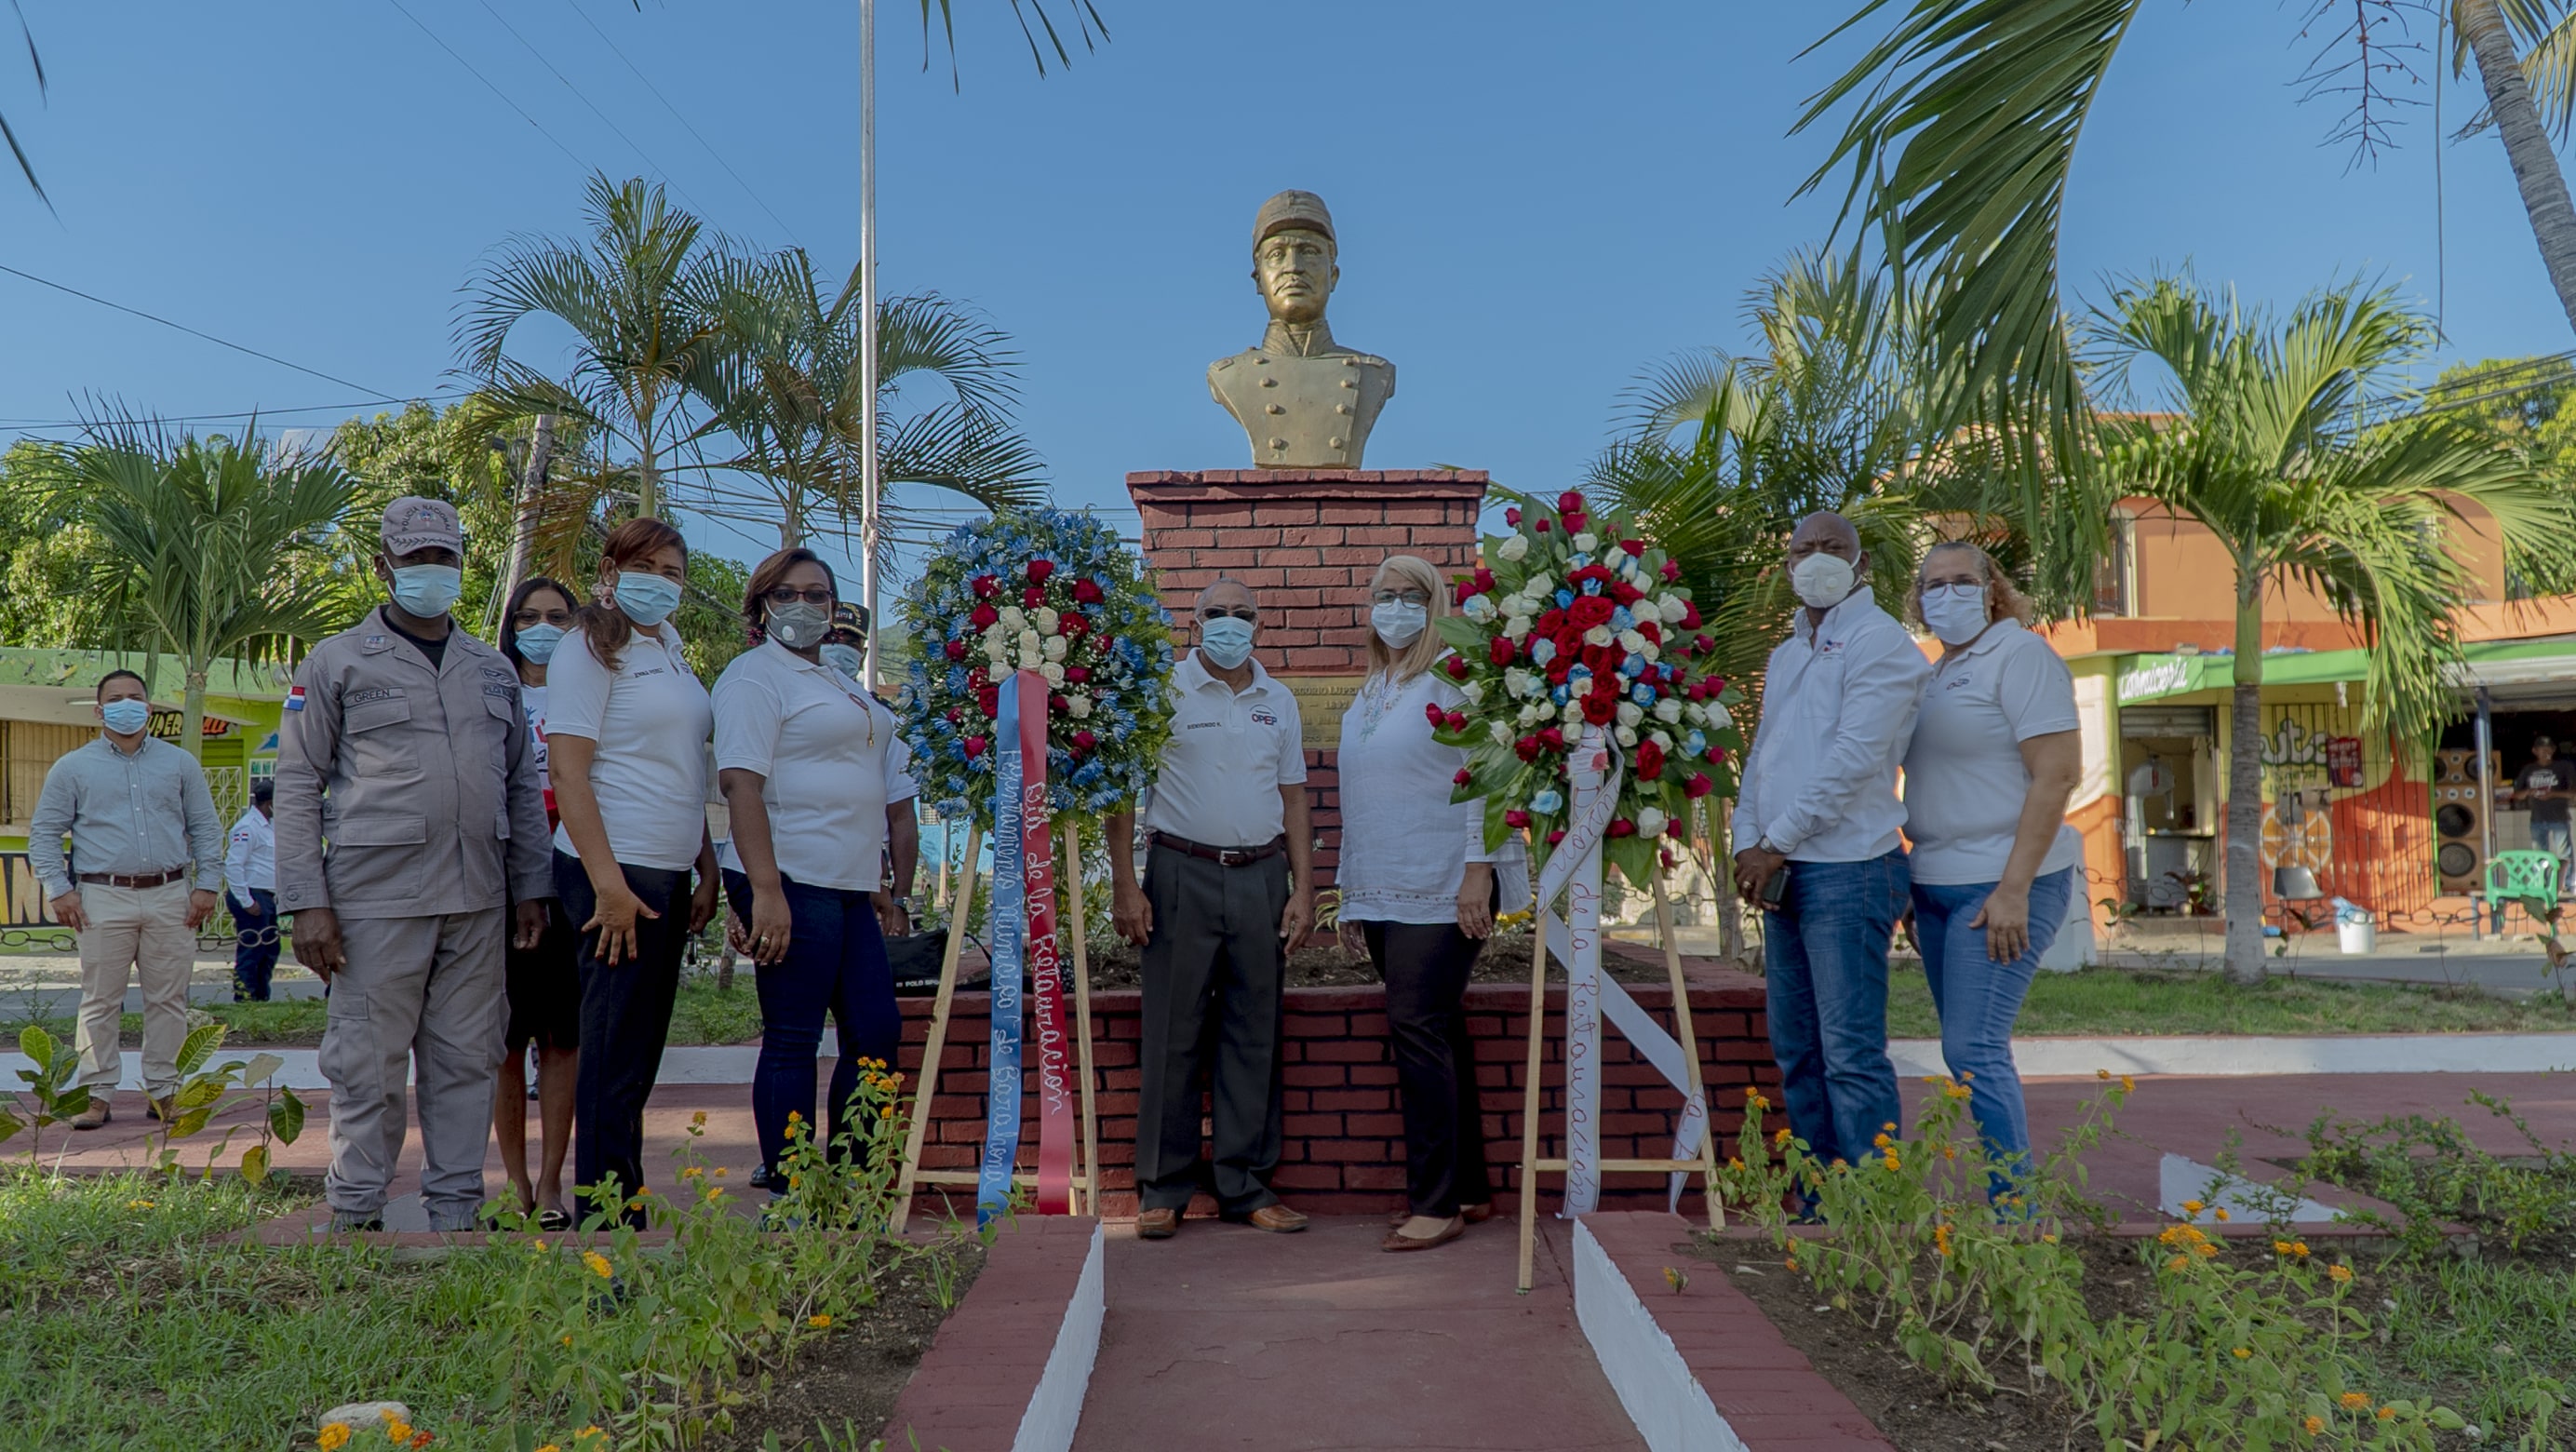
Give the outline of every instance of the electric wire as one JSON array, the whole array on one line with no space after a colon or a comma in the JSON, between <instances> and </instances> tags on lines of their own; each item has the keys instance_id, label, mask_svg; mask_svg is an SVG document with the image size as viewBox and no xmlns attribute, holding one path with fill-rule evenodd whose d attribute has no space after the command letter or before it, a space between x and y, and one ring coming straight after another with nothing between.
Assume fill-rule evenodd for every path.
<instances>
[{"instance_id":1,"label":"electric wire","mask_svg":"<svg viewBox=\"0 0 2576 1452\"><path fill-rule=\"evenodd\" d=\"M314 369L143 310L122 304L5 264L0 264L0 271L89 302L179 331L230 350L276 364L307 375L367 394L380 401L401 402L395 396L320 370Z\"/></svg>"},{"instance_id":2,"label":"electric wire","mask_svg":"<svg viewBox=\"0 0 2576 1452\"><path fill-rule=\"evenodd\" d=\"M577 166L586 171L595 170L557 137L463 56L433 31L399 0L386 1L442 50L463 67L507 106L541 134Z\"/></svg>"},{"instance_id":3,"label":"electric wire","mask_svg":"<svg viewBox=\"0 0 2576 1452\"><path fill-rule=\"evenodd\" d=\"M703 214L707 209L678 182L669 169L661 165L594 102L540 50L526 39L488 0L481 0L482 8L599 119L651 169L665 178L691 208Z\"/></svg>"},{"instance_id":4,"label":"electric wire","mask_svg":"<svg viewBox=\"0 0 2576 1452\"><path fill-rule=\"evenodd\" d=\"M793 229L691 123L686 115L669 100L651 80L601 28L572 0L565 0L566 4L654 97L684 128L770 219L799 247L803 245Z\"/></svg>"}]
</instances>

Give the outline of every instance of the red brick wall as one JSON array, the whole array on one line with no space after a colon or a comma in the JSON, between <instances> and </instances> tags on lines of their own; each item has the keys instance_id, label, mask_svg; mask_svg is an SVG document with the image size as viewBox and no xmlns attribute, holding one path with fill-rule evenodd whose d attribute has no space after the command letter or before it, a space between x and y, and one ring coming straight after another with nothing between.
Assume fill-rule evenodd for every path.
<instances>
[{"instance_id":1,"label":"red brick wall","mask_svg":"<svg viewBox=\"0 0 2576 1452\"><path fill-rule=\"evenodd\" d=\"M1274 1184L1294 1205L1311 1211L1345 1213L1391 1209L1402 1201L1404 1133L1380 987L1291 989L1287 996L1284 1080L1285 1152ZM1776 1089L1759 981L1708 960L1688 959L1686 969L1703 1069L1719 1134L1733 1135L1748 1088ZM1507 1205L1518 1182L1525 1081L1528 990L1525 985L1479 984L1469 992L1470 1027L1477 1041L1488 1156ZM1141 994L1127 989L1092 996L1105 1213L1132 1216ZM976 1164L984 1131L989 997L957 994L923 1161L927 1168L968 1169ZM1607 1158L1667 1156L1680 1098L1605 1025L1601 1152ZM1550 991L1542 1081L1542 1157L1562 1155L1563 991ZM1631 1174L1605 1177L1604 1204L1662 1206L1662 1176ZM906 998L902 1068L916 1084L932 1001ZM1670 1028L1670 988L1628 985L1640 1005ZM1037 1105L1033 1088L1024 1091L1023 1168L1034 1167ZM1553 1206L1561 1181L1553 1175L1541 1184L1542 1206ZM1685 1198L1684 1213L1704 1215L1695 1180Z\"/></svg>"},{"instance_id":2,"label":"red brick wall","mask_svg":"<svg viewBox=\"0 0 2576 1452\"><path fill-rule=\"evenodd\" d=\"M1409 553L1425 558L1445 574L1471 569L1477 550L1476 522L1490 478L1483 471L1218 470L1129 474L1128 486L1143 522L1144 553L1158 577L1166 607L1186 621L1200 590L1222 574L1241 581L1258 594L1264 618L1257 649L1264 666L1280 677L1353 676L1366 672L1366 592L1377 567L1389 555ZM1316 854L1318 886L1330 886L1337 857L1338 801L1332 751L1307 752L1314 827L1322 843Z\"/></svg>"}]
</instances>

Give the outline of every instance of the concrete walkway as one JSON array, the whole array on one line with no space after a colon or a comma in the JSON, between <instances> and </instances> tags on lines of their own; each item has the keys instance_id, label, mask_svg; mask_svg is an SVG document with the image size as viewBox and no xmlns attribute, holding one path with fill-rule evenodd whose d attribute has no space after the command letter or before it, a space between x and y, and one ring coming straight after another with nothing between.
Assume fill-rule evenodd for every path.
<instances>
[{"instance_id":1,"label":"concrete walkway","mask_svg":"<svg viewBox=\"0 0 2576 1452\"><path fill-rule=\"evenodd\" d=\"M1380 1217L1319 1217L1305 1233L1277 1236L1214 1221L1189 1221L1172 1241L1138 1242L1126 1226L1112 1227L1107 1247L1110 1309L1074 1452L1126 1452L1161 1446L1205 1452L1641 1452L1644 1446L1575 1323L1562 1225L1548 1220L1532 1294L1514 1294L1516 1227L1499 1218L1436 1250L1393 1256L1376 1248L1387 1227Z\"/></svg>"}]
</instances>

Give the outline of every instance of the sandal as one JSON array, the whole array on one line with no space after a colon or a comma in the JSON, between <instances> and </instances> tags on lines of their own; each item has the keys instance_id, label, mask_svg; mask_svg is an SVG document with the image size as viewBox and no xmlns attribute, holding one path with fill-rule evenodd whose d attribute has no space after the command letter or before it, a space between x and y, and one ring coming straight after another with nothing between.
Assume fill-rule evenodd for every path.
<instances>
[{"instance_id":1,"label":"sandal","mask_svg":"<svg viewBox=\"0 0 2576 1452\"><path fill-rule=\"evenodd\" d=\"M538 1212L535 1223L540 1231L555 1233L570 1232L574 1227L574 1222L568 1213L558 1208L548 1207Z\"/></svg>"}]
</instances>

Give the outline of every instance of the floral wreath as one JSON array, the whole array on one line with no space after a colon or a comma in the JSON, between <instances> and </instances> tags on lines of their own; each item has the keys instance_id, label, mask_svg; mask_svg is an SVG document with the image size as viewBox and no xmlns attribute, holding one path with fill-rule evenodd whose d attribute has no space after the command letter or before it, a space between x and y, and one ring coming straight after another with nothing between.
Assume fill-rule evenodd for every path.
<instances>
[{"instance_id":1,"label":"floral wreath","mask_svg":"<svg viewBox=\"0 0 2576 1452\"><path fill-rule=\"evenodd\" d=\"M1452 800L1483 799L1488 846L1527 829L1539 858L1564 838L1572 803L1568 758L1587 724L1600 727L1622 762L1618 801L1604 841L1605 856L1635 884L1645 886L1657 867L1659 838L1687 840L1691 802L1733 794L1733 759L1744 743L1729 710L1742 696L1704 666L1714 646L1677 564L1619 515L1595 517L1580 492L1567 491L1552 510L1523 496L1504 516L1514 533L1481 540L1479 566L1455 581L1460 613L1438 621L1442 639L1455 650L1440 665L1467 697L1463 709L1426 708L1438 740L1470 751Z\"/></svg>"},{"instance_id":2,"label":"floral wreath","mask_svg":"<svg viewBox=\"0 0 2576 1452\"><path fill-rule=\"evenodd\" d=\"M902 620L919 647L901 703L904 738L914 753L911 772L942 815L965 816L989 831L994 817L994 729L1001 685L1018 669L1036 669L1048 681L1047 773L1051 815L1096 814L1134 801L1149 782L1169 731L1170 618L1143 563L1123 546L1114 528L1089 515L1036 508L962 525L945 540L902 601Z\"/></svg>"}]
</instances>

